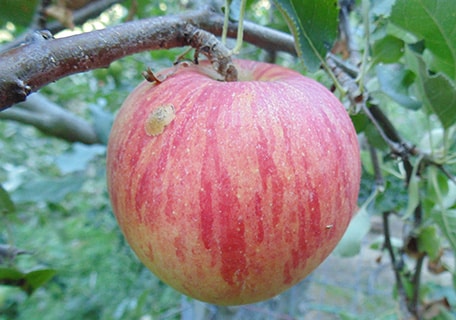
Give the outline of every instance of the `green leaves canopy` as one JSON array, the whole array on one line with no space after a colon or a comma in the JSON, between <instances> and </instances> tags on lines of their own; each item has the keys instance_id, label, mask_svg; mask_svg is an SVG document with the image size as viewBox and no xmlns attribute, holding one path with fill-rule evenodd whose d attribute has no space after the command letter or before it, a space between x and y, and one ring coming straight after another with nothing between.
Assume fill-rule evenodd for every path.
<instances>
[{"instance_id":1,"label":"green leaves canopy","mask_svg":"<svg viewBox=\"0 0 456 320\"><path fill-rule=\"evenodd\" d=\"M416 89L428 113L435 113L445 129L456 123L456 85L454 80L456 76L456 14L456 1L420 0L397 0L391 11L389 34L374 45L374 52L382 53L380 47L396 47L401 43L393 38L404 40L405 66L416 75ZM382 84L382 91L407 108L415 109L419 106L405 96L408 89L400 79L407 72L403 70L399 78L394 81L384 71L395 68L386 68L380 65L377 69L379 79ZM390 63L399 61L402 55L397 54L379 60ZM393 95L394 87L397 92Z\"/></svg>"},{"instance_id":2,"label":"green leaves canopy","mask_svg":"<svg viewBox=\"0 0 456 320\"><path fill-rule=\"evenodd\" d=\"M274 3L284 16L295 39L297 53L303 60L305 65L310 72L315 72L325 60L326 55L331 48L337 36L338 16L338 5L337 0L273 0Z\"/></svg>"},{"instance_id":3,"label":"green leaves canopy","mask_svg":"<svg viewBox=\"0 0 456 320\"><path fill-rule=\"evenodd\" d=\"M409 33L413 34L418 40L424 40L427 50L429 50L429 65L431 70L436 71L441 71L451 78L456 78L456 1L425 0L397 0L391 15L391 22Z\"/></svg>"}]
</instances>

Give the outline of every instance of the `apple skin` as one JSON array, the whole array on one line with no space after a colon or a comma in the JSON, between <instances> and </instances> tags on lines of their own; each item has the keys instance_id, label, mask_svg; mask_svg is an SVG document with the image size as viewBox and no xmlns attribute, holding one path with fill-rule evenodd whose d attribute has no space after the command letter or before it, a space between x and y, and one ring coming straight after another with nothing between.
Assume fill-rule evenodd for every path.
<instances>
[{"instance_id":1,"label":"apple skin","mask_svg":"<svg viewBox=\"0 0 456 320\"><path fill-rule=\"evenodd\" d=\"M159 85L144 81L126 99L115 120L108 145L107 162L107 183L114 214L128 242L141 261L164 282L190 297L218 305L238 305L256 302L273 297L301 281L328 256L342 237L355 211L360 183L360 157L357 137L351 121L340 101L322 85L291 70L276 65L236 59L240 82L226 82L215 80L207 62L163 72L171 75ZM154 135L147 132L148 118L157 109L171 107L174 114L167 121L162 132Z\"/></svg>"}]
</instances>

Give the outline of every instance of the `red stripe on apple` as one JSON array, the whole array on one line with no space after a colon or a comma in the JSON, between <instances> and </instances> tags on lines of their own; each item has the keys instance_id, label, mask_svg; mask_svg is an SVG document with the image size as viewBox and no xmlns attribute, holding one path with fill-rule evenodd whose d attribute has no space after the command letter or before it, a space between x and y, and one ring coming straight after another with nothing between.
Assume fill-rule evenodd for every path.
<instances>
[{"instance_id":1,"label":"red stripe on apple","mask_svg":"<svg viewBox=\"0 0 456 320\"><path fill-rule=\"evenodd\" d=\"M172 74L160 84L145 82L139 85L125 101L116 118L108 145L107 166L108 188L114 213L129 244L144 264L163 281L190 297L221 305L232 305L250 303L273 297L303 279L325 259L338 243L356 209L360 178L360 158L356 133L344 108L334 95L320 84L293 71L279 66L251 61L236 60L240 82L224 82L213 79L206 71L210 66L207 62L179 69ZM157 121L150 130L147 121Z\"/></svg>"}]
</instances>

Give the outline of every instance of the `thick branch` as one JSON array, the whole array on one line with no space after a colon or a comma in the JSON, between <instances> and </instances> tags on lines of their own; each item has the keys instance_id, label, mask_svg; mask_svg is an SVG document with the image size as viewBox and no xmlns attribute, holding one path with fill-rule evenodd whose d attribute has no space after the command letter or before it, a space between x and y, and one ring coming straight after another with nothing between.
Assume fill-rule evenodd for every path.
<instances>
[{"instance_id":1,"label":"thick branch","mask_svg":"<svg viewBox=\"0 0 456 320\"><path fill-rule=\"evenodd\" d=\"M45 97L39 94L32 94L25 102L18 104L13 108L0 112L0 119L11 120L27 124L32 125L44 133L72 142L78 141L87 144L101 143L92 124L83 119L51 102Z\"/></svg>"},{"instance_id":2,"label":"thick branch","mask_svg":"<svg viewBox=\"0 0 456 320\"><path fill-rule=\"evenodd\" d=\"M294 39L292 35L270 28L259 25L248 21L244 21L244 41L266 50L286 52L296 56L296 51ZM212 33L218 36L222 34L223 20L223 16L218 14L211 14L197 23L199 27ZM237 23L230 23L228 30L228 37L235 38L237 35Z\"/></svg>"},{"instance_id":3,"label":"thick branch","mask_svg":"<svg viewBox=\"0 0 456 320\"><path fill-rule=\"evenodd\" d=\"M73 21L75 25L79 25L85 22L89 19L98 17L101 13L105 11L109 8L114 4L115 4L120 2L124 0L94 0L89 3L85 6L77 10L73 11ZM23 34L12 41L6 44L2 44L0 47L0 52L9 50L27 41L40 24L44 23L42 22L34 21L27 32L24 32ZM54 34L66 28L59 22L57 21L53 21L46 25L46 29L52 34ZM34 19L40 19L40 13L37 13L37 17Z\"/></svg>"},{"instance_id":4,"label":"thick branch","mask_svg":"<svg viewBox=\"0 0 456 320\"><path fill-rule=\"evenodd\" d=\"M98 68L108 67L110 63L125 56L148 50L165 49L190 45L189 26L197 26L217 34L221 31L223 19L218 19L216 14L209 9L187 12L186 14L153 18L126 23L105 29L59 39L39 40L34 41L8 51L0 55L0 102L0 110L26 99L27 95L49 83L72 74ZM245 24L245 39L263 48L294 52L293 38L289 35L249 23ZM235 25L230 25L229 35L234 36Z\"/></svg>"},{"instance_id":5,"label":"thick branch","mask_svg":"<svg viewBox=\"0 0 456 320\"><path fill-rule=\"evenodd\" d=\"M0 80L0 106L4 108L25 99L28 94L53 81L72 74L97 68L108 67L111 62L124 56L149 49L169 48L186 45L183 31L185 23L177 17L167 17L127 23L114 27L59 39L37 40L6 52L0 56L0 74L4 75Z\"/></svg>"}]
</instances>

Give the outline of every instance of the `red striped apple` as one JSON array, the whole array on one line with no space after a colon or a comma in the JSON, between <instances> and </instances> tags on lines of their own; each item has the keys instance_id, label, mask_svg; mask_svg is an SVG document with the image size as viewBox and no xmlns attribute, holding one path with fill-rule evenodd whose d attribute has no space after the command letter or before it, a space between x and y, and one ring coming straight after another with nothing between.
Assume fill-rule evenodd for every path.
<instances>
[{"instance_id":1,"label":"red striped apple","mask_svg":"<svg viewBox=\"0 0 456 320\"><path fill-rule=\"evenodd\" d=\"M107 181L114 214L128 242L141 261L163 281L188 296L218 305L234 305L252 303L273 297L303 279L329 255L341 238L356 209L360 178L360 157L357 137L351 121L340 101L322 85L293 71L280 66L250 61L236 60L240 81L226 82L215 79L207 62L166 71L168 78L159 84L144 81L129 95L117 115L109 141L107 159Z\"/></svg>"}]
</instances>

